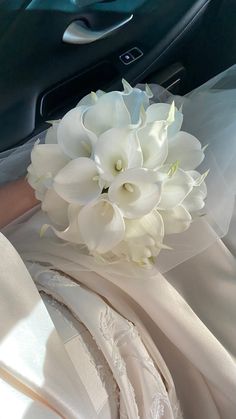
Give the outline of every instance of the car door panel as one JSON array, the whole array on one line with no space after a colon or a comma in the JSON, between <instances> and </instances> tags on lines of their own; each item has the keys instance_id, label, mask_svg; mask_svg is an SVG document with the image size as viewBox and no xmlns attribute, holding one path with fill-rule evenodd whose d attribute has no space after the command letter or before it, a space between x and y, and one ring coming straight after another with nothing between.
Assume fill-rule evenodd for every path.
<instances>
[{"instance_id":1,"label":"car door panel","mask_svg":"<svg viewBox=\"0 0 236 419\"><path fill-rule=\"evenodd\" d=\"M0 146L1 150L11 147L23 141L29 136L45 127L45 120L59 117L91 89L102 88L110 89L119 87L122 76L132 83L139 82L155 70L162 67L175 57L176 51L187 38L188 34L193 30L209 4L211 0L179 0L177 5L176 0L142 0L130 1L118 0L87 5L79 1L45 1L36 0L26 3L25 8L12 18L11 22L0 38L0 129L1 135ZM119 22L133 13L133 19L108 37L89 44L81 45L68 44L62 41L63 34L70 23L79 19L92 31L100 31ZM133 47L138 47L144 55L127 66L118 58Z\"/></svg>"}]
</instances>

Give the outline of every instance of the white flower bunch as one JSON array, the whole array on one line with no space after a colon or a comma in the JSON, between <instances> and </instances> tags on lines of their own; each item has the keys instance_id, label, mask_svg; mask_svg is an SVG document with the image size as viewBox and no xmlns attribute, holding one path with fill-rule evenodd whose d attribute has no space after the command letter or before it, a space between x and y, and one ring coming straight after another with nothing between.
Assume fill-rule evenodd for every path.
<instances>
[{"instance_id":1,"label":"white flower bunch","mask_svg":"<svg viewBox=\"0 0 236 419\"><path fill-rule=\"evenodd\" d=\"M47 133L45 144L35 144L31 156L32 162L28 169L28 181L35 190L37 198L42 201L42 210L48 214L55 234L61 239L75 244L86 245L90 254L106 260L126 260L135 262L143 266L151 265L163 247L164 235L180 233L189 228L193 216L203 207L207 192L204 180L206 175L202 175L195 170L204 158L204 152L199 141L193 136L181 130L183 115L173 104L156 103L150 104L152 93L147 85L145 91L130 86L127 82L123 80L124 92L115 91L107 93L101 91L93 92L85 97L59 121L55 121Z\"/></svg>"}]
</instances>

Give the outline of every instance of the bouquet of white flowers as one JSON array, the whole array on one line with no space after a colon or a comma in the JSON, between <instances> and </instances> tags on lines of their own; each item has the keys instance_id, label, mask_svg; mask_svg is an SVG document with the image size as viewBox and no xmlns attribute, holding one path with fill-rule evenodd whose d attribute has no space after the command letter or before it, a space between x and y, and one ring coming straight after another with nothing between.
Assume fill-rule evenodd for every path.
<instances>
[{"instance_id":1,"label":"bouquet of white flowers","mask_svg":"<svg viewBox=\"0 0 236 419\"><path fill-rule=\"evenodd\" d=\"M164 103L150 103L153 94L147 85L145 91L130 86L127 82L123 80L124 92L115 91L107 93L101 91L93 92L83 98L75 108L71 110L59 121L54 121L46 136L45 144L36 143L32 151L31 164L28 169L28 181L35 190L37 198L42 201L42 210L47 213L51 221L53 230L61 240L87 247L89 254L107 261L116 260L126 260L135 262L142 266L151 266L162 248L166 248L163 241L165 235L180 233L189 228L193 218L204 206L204 200L207 194L205 182L206 172L202 175L195 170L204 158L204 152L199 141L193 136L181 130L184 115L175 106ZM44 225L42 232L48 227Z\"/></svg>"}]
</instances>

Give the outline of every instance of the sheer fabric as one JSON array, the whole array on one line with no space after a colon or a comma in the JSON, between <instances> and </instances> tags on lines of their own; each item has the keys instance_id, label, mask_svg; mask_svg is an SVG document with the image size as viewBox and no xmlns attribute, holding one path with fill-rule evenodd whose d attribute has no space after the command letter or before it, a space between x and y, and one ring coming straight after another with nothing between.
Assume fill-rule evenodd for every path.
<instances>
[{"instance_id":1,"label":"sheer fabric","mask_svg":"<svg viewBox=\"0 0 236 419\"><path fill-rule=\"evenodd\" d=\"M236 415L236 367L235 322L236 310L235 217L236 211L234 206L235 186L236 122L234 116L236 112L236 67L234 67L182 99L177 97L178 102L182 102L185 119L184 128L198 137L210 152L205 163L211 169L208 187L207 217L193 224L187 235L168 238L174 249L160 257L156 268L152 271L136 270L127 265L104 267L93 263L84 255L79 254L76 247L62 244L49 233L39 240L39 231L46 218L39 209L25 221L9 228L4 232L20 254L37 286L41 292L61 336L60 344L69 366L67 374L72 370L73 380L78 384L78 379L83 373L76 374L76 359L65 348L62 322L58 322L58 310L65 319L62 303L76 322L80 321L103 353L103 363L108 381L116 385L115 392L107 392L108 405L106 415L116 414L118 406L120 417L137 418L181 417L195 419L234 419ZM46 397L45 407L54 403L49 414L58 414L68 417L97 417L96 402L84 382L80 380L82 397L91 413L84 416L83 405L77 407L62 397L60 405L57 398ZM19 284L19 274L15 270L5 282L5 296L12 295L11 305L24 302L20 288L15 288L15 282ZM10 352L5 352L8 356L8 364L4 363L6 371L17 377L17 362L10 371ZM44 383L36 388L40 395L45 393ZM49 301L59 304L56 314ZM61 385L67 389L66 396L71 387L62 380ZM12 383L5 379L5 392ZM11 318L12 312L7 310L4 315ZM18 279L11 284L10 279L15 275ZM12 322L18 324L18 319L16 315ZM31 352L29 345L23 350ZM55 270L65 273L58 276ZM28 289L23 282L21 289ZM14 334L11 344L17 339ZM33 325L37 330L37 320ZM30 388L35 388L33 382Z\"/></svg>"}]
</instances>

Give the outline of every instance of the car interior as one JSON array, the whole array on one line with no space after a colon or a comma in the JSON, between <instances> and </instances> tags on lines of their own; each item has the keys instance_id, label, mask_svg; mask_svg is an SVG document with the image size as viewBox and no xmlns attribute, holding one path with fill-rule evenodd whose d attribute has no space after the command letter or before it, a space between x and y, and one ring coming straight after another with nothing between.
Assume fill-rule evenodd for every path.
<instances>
[{"instance_id":1,"label":"car interior","mask_svg":"<svg viewBox=\"0 0 236 419\"><path fill-rule=\"evenodd\" d=\"M0 0L0 136L0 152L23 143L49 126L47 121L58 119L77 103L79 99L92 90L101 89L109 91L120 88L123 77L132 85L145 82L159 84L174 93L183 95L234 63L236 47L233 41L235 32L236 8L236 0L46 0Z\"/></svg>"}]
</instances>

